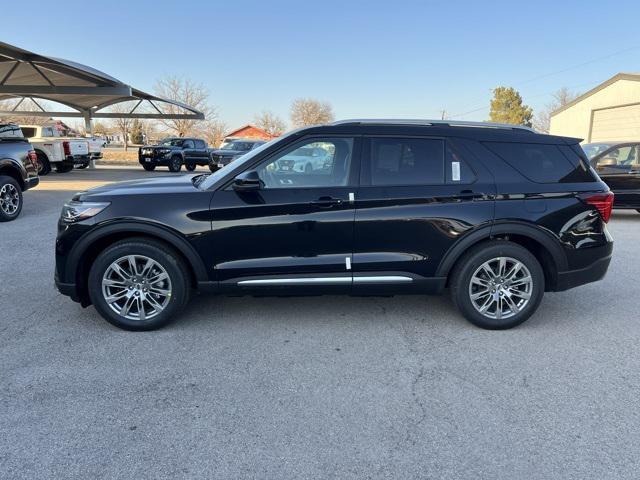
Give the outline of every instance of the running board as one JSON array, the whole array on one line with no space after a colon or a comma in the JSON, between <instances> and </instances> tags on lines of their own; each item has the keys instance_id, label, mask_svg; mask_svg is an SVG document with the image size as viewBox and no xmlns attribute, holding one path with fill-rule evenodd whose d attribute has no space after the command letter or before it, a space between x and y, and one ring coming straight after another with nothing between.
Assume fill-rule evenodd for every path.
<instances>
[{"instance_id":1,"label":"running board","mask_svg":"<svg viewBox=\"0 0 640 480\"><path fill-rule=\"evenodd\" d=\"M262 279L244 280L237 283L238 286L288 286L311 285L337 285L353 283L356 284L384 284L407 283L413 282L413 278L405 276L394 275L392 276L367 276L345 277L319 277L297 278L278 278Z\"/></svg>"}]
</instances>

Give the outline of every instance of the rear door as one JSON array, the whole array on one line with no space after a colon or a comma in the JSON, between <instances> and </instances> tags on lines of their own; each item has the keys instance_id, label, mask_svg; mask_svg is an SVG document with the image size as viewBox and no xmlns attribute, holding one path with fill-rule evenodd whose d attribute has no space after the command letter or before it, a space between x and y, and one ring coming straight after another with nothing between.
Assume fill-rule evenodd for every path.
<instances>
[{"instance_id":1,"label":"rear door","mask_svg":"<svg viewBox=\"0 0 640 480\"><path fill-rule=\"evenodd\" d=\"M195 154L197 158L197 163L202 164L208 164L208 155L206 143L202 140L196 139L195 142Z\"/></svg>"},{"instance_id":2,"label":"rear door","mask_svg":"<svg viewBox=\"0 0 640 480\"><path fill-rule=\"evenodd\" d=\"M594 159L592 163L597 172L602 179L615 194L615 206L625 208L640 208L640 144L636 143L630 143L628 144L620 145L604 152Z\"/></svg>"},{"instance_id":3,"label":"rear door","mask_svg":"<svg viewBox=\"0 0 640 480\"><path fill-rule=\"evenodd\" d=\"M443 256L460 237L475 226L493 221L493 195L495 188L491 176L485 171L481 174L451 141L444 138L386 136L365 138L361 166L361 185L356 196L355 237L353 261L354 291L369 292L379 287L385 291L396 287L402 291L413 288L419 291L425 291L438 286L438 280L432 279Z\"/></svg>"},{"instance_id":4,"label":"rear door","mask_svg":"<svg viewBox=\"0 0 640 480\"><path fill-rule=\"evenodd\" d=\"M183 142L182 146L184 161L187 162L192 162L196 160L195 145L194 141L191 139L187 139Z\"/></svg>"}]
</instances>

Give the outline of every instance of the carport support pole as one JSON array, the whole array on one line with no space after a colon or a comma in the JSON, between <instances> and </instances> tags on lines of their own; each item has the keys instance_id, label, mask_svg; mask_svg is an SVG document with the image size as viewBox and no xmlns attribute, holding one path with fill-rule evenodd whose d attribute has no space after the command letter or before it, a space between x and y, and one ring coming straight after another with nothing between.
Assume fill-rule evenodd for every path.
<instances>
[{"instance_id":1,"label":"carport support pole","mask_svg":"<svg viewBox=\"0 0 640 480\"><path fill-rule=\"evenodd\" d=\"M90 113L86 111L82 113L84 118L85 124L85 134L91 136L89 137L93 137L93 128ZM89 164L89 168L91 169L95 169L95 160L91 159Z\"/></svg>"}]
</instances>

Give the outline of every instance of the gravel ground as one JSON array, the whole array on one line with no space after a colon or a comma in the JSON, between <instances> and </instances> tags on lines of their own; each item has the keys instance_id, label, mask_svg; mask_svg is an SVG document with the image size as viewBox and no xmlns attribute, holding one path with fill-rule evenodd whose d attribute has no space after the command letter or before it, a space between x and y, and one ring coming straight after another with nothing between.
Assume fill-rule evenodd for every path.
<instances>
[{"instance_id":1,"label":"gravel ground","mask_svg":"<svg viewBox=\"0 0 640 480\"><path fill-rule=\"evenodd\" d=\"M62 204L75 191L97 183L155 175L132 169L97 169L44 177L41 188L27 192L25 209L17 221L0 226L0 479L107 478L241 478L274 479L294 478L619 479L640 478L640 356L639 276L640 213L616 211L609 226L616 240L614 259L606 280L563 293L547 294L537 314L518 329L500 332L481 331L462 320L446 297L399 296L390 298L323 297L293 298L233 298L200 296L194 300L181 320L158 332L136 333L120 331L102 320L92 307L84 309L53 290L55 224Z\"/></svg>"}]
</instances>

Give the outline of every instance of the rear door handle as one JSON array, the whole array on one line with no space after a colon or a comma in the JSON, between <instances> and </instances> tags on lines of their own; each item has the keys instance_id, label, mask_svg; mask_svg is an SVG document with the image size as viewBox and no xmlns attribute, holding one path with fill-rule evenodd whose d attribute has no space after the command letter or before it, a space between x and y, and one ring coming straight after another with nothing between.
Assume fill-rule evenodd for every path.
<instances>
[{"instance_id":1,"label":"rear door handle","mask_svg":"<svg viewBox=\"0 0 640 480\"><path fill-rule=\"evenodd\" d=\"M312 205L321 208L331 208L341 204L343 200L336 198L327 196L323 196L316 200L311 202Z\"/></svg>"}]
</instances>

